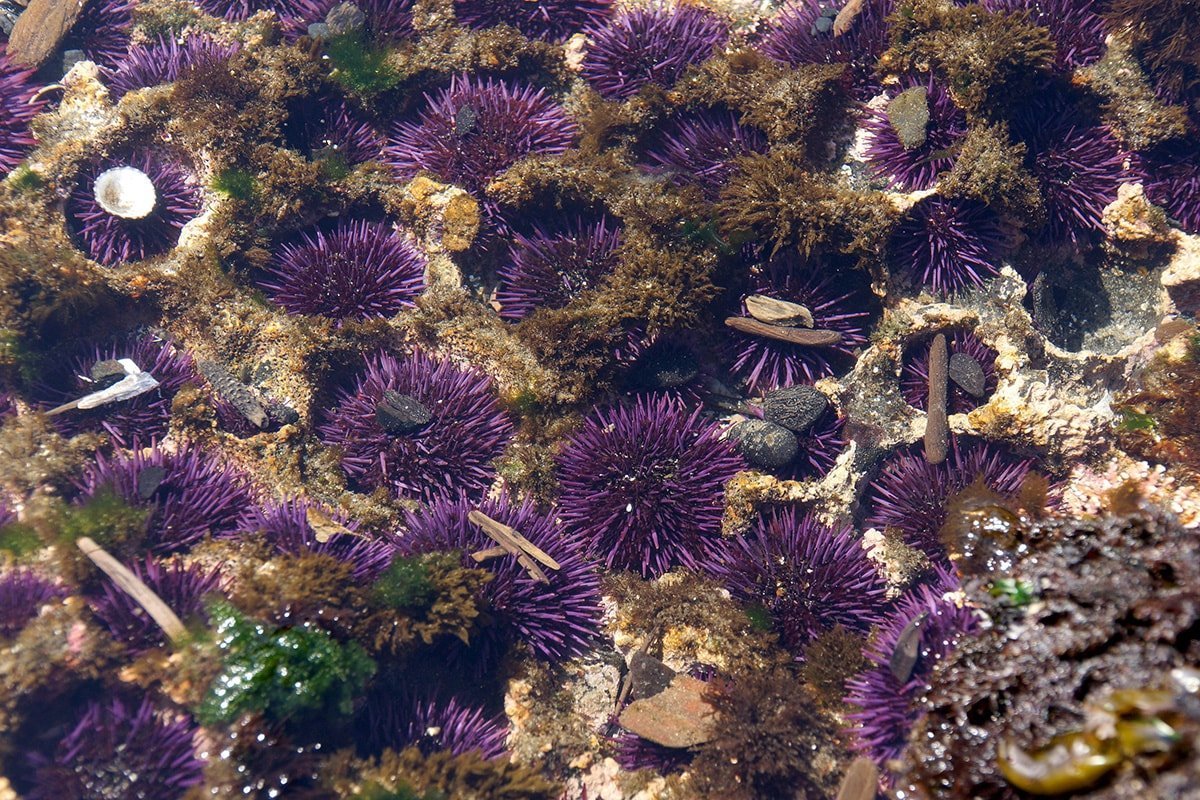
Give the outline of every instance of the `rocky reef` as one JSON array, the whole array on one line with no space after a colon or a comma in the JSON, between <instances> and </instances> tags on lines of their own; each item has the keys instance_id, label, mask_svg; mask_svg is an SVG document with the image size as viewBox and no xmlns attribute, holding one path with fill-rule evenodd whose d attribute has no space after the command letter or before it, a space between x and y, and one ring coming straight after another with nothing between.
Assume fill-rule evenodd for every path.
<instances>
[{"instance_id":1,"label":"rocky reef","mask_svg":"<svg viewBox=\"0 0 1200 800\"><path fill-rule=\"evenodd\" d=\"M1197 625L1200 456L1200 17L1192 1L1060 0L762 0L238 0L0 1L0 788L0 796L36 798L813 799L1193 796L1200 781L1200 642Z\"/></svg>"}]
</instances>

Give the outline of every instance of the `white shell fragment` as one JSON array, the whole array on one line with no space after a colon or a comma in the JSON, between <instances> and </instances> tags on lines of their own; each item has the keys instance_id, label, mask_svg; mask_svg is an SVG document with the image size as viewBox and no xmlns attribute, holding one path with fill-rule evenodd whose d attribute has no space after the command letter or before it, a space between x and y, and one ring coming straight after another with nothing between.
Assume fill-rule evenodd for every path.
<instances>
[{"instance_id":1,"label":"white shell fragment","mask_svg":"<svg viewBox=\"0 0 1200 800\"><path fill-rule=\"evenodd\" d=\"M745 306L750 315L761 322L780 326L813 328L814 320L810 311L804 306L798 304L761 295L751 295L745 298Z\"/></svg>"},{"instance_id":2,"label":"white shell fragment","mask_svg":"<svg viewBox=\"0 0 1200 800\"><path fill-rule=\"evenodd\" d=\"M74 409L89 409L115 402L131 399L157 387L159 383L150 373L142 371L131 359L117 359L125 371L125 377L113 385L47 411L47 416L53 416Z\"/></svg>"},{"instance_id":3,"label":"white shell fragment","mask_svg":"<svg viewBox=\"0 0 1200 800\"><path fill-rule=\"evenodd\" d=\"M126 219L143 219L152 212L157 201L156 189L148 175L135 167L122 166L106 170L98 175L94 183L95 199L102 209L112 215Z\"/></svg>"}]
</instances>

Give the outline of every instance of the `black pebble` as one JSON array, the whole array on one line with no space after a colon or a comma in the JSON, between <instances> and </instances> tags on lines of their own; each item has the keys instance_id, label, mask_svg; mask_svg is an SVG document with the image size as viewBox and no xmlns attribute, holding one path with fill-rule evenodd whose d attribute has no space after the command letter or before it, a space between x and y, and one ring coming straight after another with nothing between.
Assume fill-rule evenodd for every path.
<instances>
[{"instance_id":1,"label":"black pebble","mask_svg":"<svg viewBox=\"0 0 1200 800\"><path fill-rule=\"evenodd\" d=\"M982 367L978 361L966 353L956 352L950 356L948 364L948 375L951 381L968 394L976 398L982 398L985 393L985 386L986 378Z\"/></svg>"},{"instance_id":2,"label":"black pebble","mask_svg":"<svg viewBox=\"0 0 1200 800\"><path fill-rule=\"evenodd\" d=\"M813 29L816 34L822 34L827 33L833 28L833 19L826 16L820 16L813 22Z\"/></svg>"},{"instance_id":3,"label":"black pebble","mask_svg":"<svg viewBox=\"0 0 1200 800\"><path fill-rule=\"evenodd\" d=\"M136 487L138 497L142 500L149 500L162 485L167 475L167 470L160 466L148 466L141 470L137 476Z\"/></svg>"},{"instance_id":4,"label":"black pebble","mask_svg":"<svg viewBox=\"0 0 1200 800\"><path fill-rule=\"evenodd\" d=\"M696 378L699 373L699 367L691 353L686 349L674 347L652 349L641 357L633 366L626 379L628 384L634 388L650 390L677 388Z\"/></svg>"},{"instance_id":5,"label":"black pebble","mask_svg":"<svg viewBox=\"0 0 1200 800\"><path fill-rule=\"evenodd\" d=\"M733 428L732 435L740 451L750 465L757 468L770 470L784 467L792 461L798 453L799 445L795 435L787 429L768 421L751 419L740 423Z\"/></svg>"},{"instance_id":6,"label":"black pebble","mask_svg":"<svg viewBox=\"0 0 1200 800\"><path fill-rule=\"evenodd\" d=\"M829 401L825 395L811 386L803 385L796 385L772 391L764 397L763 410L765 419L797 433L804 433L819 419L829 406Z\"/></svg>"},{"instance_id":7,"label":"black pebble","mask_svg":"<svg viewBox=\"0 0 1200 800\"><path fill-rule=\"evenodd\" d=\"M630 699L648 698L660 693L670 684L676 672L660 660L636 650L631 657L629 666L630 686Z\"/></svg>"},{"instance_id":8,"label":"black pebble","mask_svg":"<svg viewBox=\"0 0 1200 800\"><path fill-rule=\"evenodd\" d=\"M376 418L380 425L389 433L399 435L415 433L429 423L432 418L432 412L415 398L390 390L384 392L382 401L376 406Z\"/></svg>"},{"instance_id":9,"label":"black pebble","mask_svg":"<svg viewBox=\"0 0 1200 800\"><path fill-rule=\"evenodd\" d=\"M123 379L126 375L124 367L115 359L106 359L95 363L90 369L90 376L94 383L91 391L97 391L108 388Z\"/></svg>"}]
</instances>

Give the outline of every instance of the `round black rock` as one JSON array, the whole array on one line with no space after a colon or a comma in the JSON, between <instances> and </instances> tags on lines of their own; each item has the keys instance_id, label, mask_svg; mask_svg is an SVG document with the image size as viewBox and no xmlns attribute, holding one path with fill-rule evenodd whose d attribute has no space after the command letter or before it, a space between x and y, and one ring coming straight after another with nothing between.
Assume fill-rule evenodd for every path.
<instances>
[{"instance_id":1,"label":"round black rock","mask_svg":"<svg viewBox=\"0 0 1200 800\"><path fill-rule=\"evenodd\" d=\"M822 393L811 386L803 385L796 385L772 391L764 397L763 407L764 419L797 433L804 433L819 419L829 406L828 398Z\"/></svg>"},{"instance_id":2,"label":"round black rock","mask_svg":"<svg viewBox=\"0 0 1200 800\"><path fill-rule=\"evenodd\" d=\"M432 412L415 398L388 389L383 394L382 400L376 407L376 419L384 430L394 435L402 435L414 433L423 428L432 420Z\"/></svg>"},{"instance_id":3,"label":"round black rock","mask_svg":"<svg viewBox=\"0 0 1200 800\"><path fill-rule=\"evenodd\" d=\"M779 469L788 465L797 456L799 445L796 436L786 428L764 420L751 419L737 424L733 429L731 435L739 450L751 466L767 470Z\"/></svg>"}]
</instances>

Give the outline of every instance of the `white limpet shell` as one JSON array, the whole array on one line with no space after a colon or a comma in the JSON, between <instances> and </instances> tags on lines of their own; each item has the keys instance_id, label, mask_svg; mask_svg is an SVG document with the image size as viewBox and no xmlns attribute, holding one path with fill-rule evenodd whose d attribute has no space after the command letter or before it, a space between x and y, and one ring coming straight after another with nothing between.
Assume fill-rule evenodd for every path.
<instances>
[{"instance_id":1,"label":"white limpet shell","mask_svg":"<svg viewBox=\"0 0 1200 800\"><path fill-rule=\"evenodd\" d=\"M121 166L106 170L96 177L94 184L95 199L102 209L112 215L126 219L143 219L152 212L157 201L157 194L153 183L147 174L133 166Z\"/></svg>"}]
</instances>

